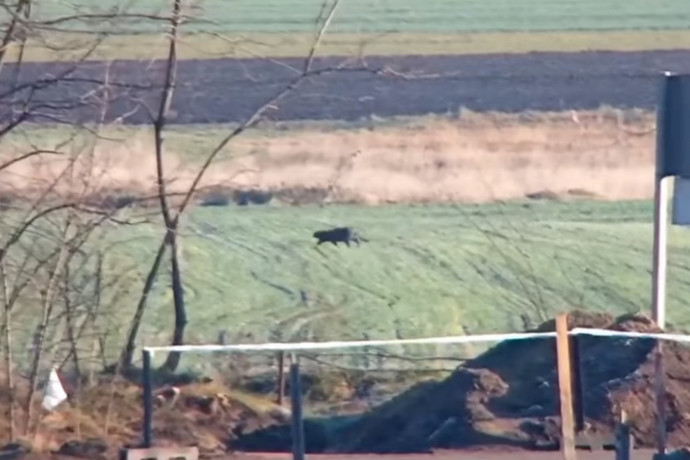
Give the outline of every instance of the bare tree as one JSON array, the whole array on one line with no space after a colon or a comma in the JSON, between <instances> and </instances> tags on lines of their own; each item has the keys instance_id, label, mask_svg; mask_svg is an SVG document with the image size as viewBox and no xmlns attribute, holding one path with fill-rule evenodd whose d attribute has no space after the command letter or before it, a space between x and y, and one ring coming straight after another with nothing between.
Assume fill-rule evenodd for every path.
<instances>
[{"instance_id":1,"label":"bare tree","mask_svg":"<svg viewBox=\"0 0 690 460\"><path fill-rule=\"evenodd\" d=\"M179 219L173 219L169 201L166 194L164 164L164 131L175 87L177 76L177 45L182 9L182 0L174 0L173 4L169 34L170 42L165 75L165 83L163 87L158 113L154 123L156 173L161 212L166 231L166 244L170 248L171 280L175 318L172 343L176 345L183 343L187 319L182 278L180 271L177 230ZM179 364L180 354L170 354L163 366L164 370L174 371Z\"/></svg>"},{"instance_id":2,"label":"bare tree","mask_svg":"<svg viewBox=\"0 0 690 460\"><path fill-rule=\"evenodd\" d=\"M89 350L100 348L100 366L105 365L105 337L111 330L109 310L118 310L118 295L133 281L122 275L129 272L105 261L111 248L106 238L113 226L133 225L146 220L118 217L125 210L121 207L105 209L99 206L98 197L102 191L99 182L105 172L95 167L95 150L111 99L110 65L105 65L103 79L86 79L75 73L100 45L104 34L97 34L88 40L74 60L51 75L22 79L23 51L28 36L39 39L42 33L60 23L82 19L87 15L76 15L39 21L31 18L31 0L20 0L11 6L1 1L0 8L10 13L8 22L2 25L2 43L0 53L0 144L3 148L0 158L0 192L4 200L0 209L0 296L2 311L0 340L6 377L4 383L10 396L8 417L10 421L9 437L14 440L18 436L17 410L21 411L24 420L22 431L27 435L36 421L35 406L36 390L44 372L55 363L68 367L80 380L86 371L93 375L95 354ZM36 139L23 135L22 128L26 123L42 119L62 123L67 133L62 140ZM50 174L25 178L13 189L15 169L22 166L41 168L46 155L58 159ZM59 98L45 96L45 92L58 86L88 83L90 87L78 93ZM80 108L100 110L92 125L74 123L70 111ZM13 66L5 65L8 51L19 43L19 51ZM26 392L17 398L17 379L26 381ZM8 141L10 135L23 140L20 148Z\"/></svg>"},{"instance_id":3,"label":"bare tree","mask_svg":"<svg viewBox=\"0 0 690 460\"><path fill-rule=\"evenodd\" d=\"M3 347L4 366L6 374L5 384L8 396L8 413L6 414L9 425L9 440L14 441L16 437L15 424L16 424L15 405L15 387L12 369L13 369L12 352L13 354L12 341L12 332L10 319L11 309L8 297L8 289L6 279L6 273L4 267L4 262L0 262L0 276L2 283L0 287L2 293L3 311L2 327L3 331L2 335Z\"/></svg>"},{"instance_id":4,"label":"bare tree","mask_svg":"<svg viewBox=\"0 0 690 460\"><path fill-rule=\"evenodd\" d=\"M123 369L131 366L138 332L149 295L152 290L167 248L171 248L171 272L175 319L172 341L172 345L181 345L184 339L184 331L187 321L182 278L180 271L177 243L177 233L180 220L200 185L202 179L217 156L232 140L257 124L268 110L298 88L306 79L330 72L345 70L345 66L314 70L313 65L315 54L339 4L339 0L324 2L322 10L321 23L302 69L295 69L296 76L291 82L261 105L242 123L221 140L217 146L210 152L196 174L190 186L186 191L174 215L172 215L169 202L166 200L165 177L163 165L164 155L163 133L175 85L177 68L177 45L182 7L181 0L174 0L170 22L168 58L165 75L165 82L157 116L154 122L154 133L156 140L156 162L161 211L165 227L165 234L147 276L121 355L119 365ZM172 351L161 368L167 371L174 371L179 364L180 354Z\"/></svg>"}]
</instances>

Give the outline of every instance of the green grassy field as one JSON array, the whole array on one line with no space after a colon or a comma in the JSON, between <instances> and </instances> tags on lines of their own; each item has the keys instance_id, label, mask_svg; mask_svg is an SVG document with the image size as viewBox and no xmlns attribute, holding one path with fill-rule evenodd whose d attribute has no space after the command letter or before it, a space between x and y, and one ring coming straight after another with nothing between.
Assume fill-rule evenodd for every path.
<instances>
[{"instance_id":1,"label":"green grassy field","mask_svg":"<svg viewBox=\"0 0 690 460\"><path fill-rule=\"evenodd\" d=\"M649 311L651 251L651 203L644 201L608 202L528 202L474 205L385 205L372 207L351 205L194 208L184 219L181 235L183 269L189 313L188 342L212 343L225 328L230 342L314 339L406 338L454 334L515 331L523 328L522 314L526 314L534 325L560 311L576 307L613 312ZM257 155L270 147L252 142L274 136L283 145L282 155L266 158L266 166L327 143L344 143L344 134L357 125L337 122L307 123L296 122L262 126L236 141L218 162L228 161L230 156ZM113 271L127 270L131 277L128 292L118 298L110 328L123 333L132 317L135 301L162 234L160 225L115 227L105 243L117 242L118 263ZM150 135L145 128L111 126L102 131L104 155L124 155L123 162L112 175L134 180L133 164L141 174L149 170ZM690 327L683 300L690 292L686 270L690 270L687 230L675 228L672 237L669 307L670 321L677 327ZM190 125L171 128L166 142L179 153L182 167L196 165L229 130L228 126ZM144 319L140 343L167 345L173 322L167 263ZM39 147L50 148L73 135L66 127L25 126L5 138L6 145L16 143L17 151ZM539 128L522 126L518 148L554 152L560 147L538 140L542 137L560 136L560 143L581 135L579 129L548 131L547 127L560 119L544 117ZM312 231L335 225L353 225L372 241L359 247L314 246ZM385 126L396 129L400 140L440 121L436 117L402 118L376 122L377 135L386 138ZM596 149L598 136L603 137L612 161L608 131L590 131L591 145L579 143L587 151ZM448 348L433 350L409 347L403 354L445 355ZM639 147L629 143L621 154L640 156ZM493 151L492 155L511 160L513 149ZM592 170L582 172L581 186L588 188ZM512 122L502 122L505 143ZM558 171L546 167L552 163L535 163L533 167ZM482 115L475 115L475 127L482 127ZM385 143L364 144L386 150ZM410 150L406 160L423 151ZM535 138L536 144L525 144L525 138ZM30 340L30 330L18 343ZM75 145L88 145L80 136ZM285 179L296 170L283 171ZM633 174L620 169L612 174ZM335 136L323 141L321 134ZM467 139L473 132L461 131Z\"/></svg>"},{"instance_id":2,"label":"green grassy field","mask_svg":"<svg viewBox=\"0 0 690 460\"><path fill-rule=\"evenodd\" d=\"M615 313L650 309L651 204L647 202L582 202L435 206L206 208L195 209L185 220L182 236L182 255L189 313L188 342L213 342L224 328L232 341L317 339L404 338L438 335L520 330L522 312L536 323L557 311L579 306ZM352 55L365 43L364 54L426 54L504 52L662 49L687 47L690 42L690 11L685 0L666 0L651 6L646 0L604 1L530 0L516 4L507 0L491 3L478 0L438 0L430 6L417 0L343 0L321 49L320 55ZM280 56L304 56L311 44L320 0L218 0L203 2L203 9L192 12L207 20L185 26L180 51L180 58ZM152 58L165 56L166 38L149 26L135 25L107 39L91 58ZM690 286L685 280L690 263L686 230L675 229L672 236L669 302L669 319L678 329L690 326L684 305ZM141 226L118 229L111 238L123 241L118 250L123 263L134 262L139 269L131 274L139 279L144 275L160 237L160 228ZM172 299L163 273L140 334L148 344L167 344L172 324ZM372 241L358 248L323 246L318 252L310 235L316 228L351 223ZM168 139L194 162L195 152L208 149L223 130L190 125ZM31 41L26 60L68 59L78 53L59 53ZM116 321L127 324L139 287L137 283L121 301ZM37 15L44 17L74 12L66 3L41 3ZM83 38L74 30L50 36L51 47ZM133 11L154 11L166 2L141 1ZM113 2L98 5L106 10Z\"/></svg>"},{"instance_id":3,"label":"green grassy field","mask_svg":"<svg viewBox=\"0 0 690 460\"><path fill-rule=\"evenodd\" d=\"M341 2L320 49L322 55L386 54L441 54L507 52L658 49L682 48L690 42L690 15L685 0L666 0L653 6L644 0L596 2L592 0L573 3L565 0L531 0L517 4L508 0L489 2L481 0L437 0L429 4L414 0L379 1L373 0L347 0ZM231 1L207 0L189 10L190 20L183 28L180 51L180 58L283 56L304 56L311 45L322 5L321 0L235 0ZM106 30L115 33L104 41L90 59L147 59L165 57L164 21L127 20L84 24L76 21L60 22L61 32L48 32L50 48L43 41L30 40L25 59L35 61L70 59L80 55L89 39L78 31ZM74 5L60 2L40 3L34 13L36 18L52 18L76 13ZM126 11L133 13L163 14L167 3L161 0L142 0L131 4ZM121 3L114 0L97 5L101 12ZM93 7L77 7L79 13L92 13ZM55 51L68 45L73 51Z\"/></svg>"},{"instance_id":4,"label":"green grassy field","mask_svg":"<svg viewBox=\"0 0 690 460\"><path fill-rule=\"evenodd\" d=\"M579 307L616 313L649 310L650 291L651 231L651 204L647 202L532 202L488 205L359 207L353 206L304 207L256 207L198 208L188 216L182 234L182 255L189 313L189 343L215 341L220 330L228 329L230 341L361 339L366 334L371 338L407 338L455 334L516 331L522 328L520 314L525 313L536 323L558 311ZM669 285L669 319L678 329L690 326L684 300L690 293L687 277L690 269L690 236L685 229L674 228L671 235ZM163 282L145 318L148 345L166 343L172 322L171 299ZM336 224L352 224L372 241L359 247L323 245L318 252L310 235L314 230ZM138 259L143 271L148 265L160 232L141 228L136 241L122 246L121 255ZM134 237L130 228L122 239Z\"/></svg>"}]
</instances>

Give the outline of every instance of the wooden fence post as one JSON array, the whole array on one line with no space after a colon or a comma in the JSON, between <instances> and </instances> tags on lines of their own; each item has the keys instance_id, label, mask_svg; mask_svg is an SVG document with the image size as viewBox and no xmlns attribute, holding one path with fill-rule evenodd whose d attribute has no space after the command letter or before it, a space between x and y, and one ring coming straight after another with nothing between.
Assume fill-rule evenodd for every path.
<instances>
[{"instance_id":1,"label":"wooden fence post","mask_svg":"<svg viewBox=\"0 0 690 460\"><path fill-rule=\"evenodd\" d=\"M568 314L559 314L556 319L556 333L558 380L560 401L561 423L561 449L565 460L576 460L575 439L575 433L572 392L572 384L570 342L568 331Z\"/></svg>"}]
</instances>

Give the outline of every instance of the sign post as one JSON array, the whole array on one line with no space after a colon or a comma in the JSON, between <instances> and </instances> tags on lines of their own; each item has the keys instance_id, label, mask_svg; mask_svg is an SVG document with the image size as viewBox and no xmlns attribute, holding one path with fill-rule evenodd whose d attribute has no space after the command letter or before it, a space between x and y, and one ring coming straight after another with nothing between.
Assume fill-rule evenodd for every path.
<instances>
[{"instance_id":1,"label":"sign post","mask_svg":"<svg viewBox=\"0 0 690 460\"><path fill-rule=\"evenodd\" d=\"M659 105L657 112L657 144L655 177L653 256L652 279L652 316L655 322L661 329L665 329L666 313L666 284L668 223L669 180L675 177L675 186L673 216L673 224L690 226L690 183L686 184L690 179L690 75L679 75L666 72L662 81ZM657 439L657 451L662 456L666 451L666 422L665 389L662 343L658 340L655 351L655 388Z\"/></svg>"}]
</instances>

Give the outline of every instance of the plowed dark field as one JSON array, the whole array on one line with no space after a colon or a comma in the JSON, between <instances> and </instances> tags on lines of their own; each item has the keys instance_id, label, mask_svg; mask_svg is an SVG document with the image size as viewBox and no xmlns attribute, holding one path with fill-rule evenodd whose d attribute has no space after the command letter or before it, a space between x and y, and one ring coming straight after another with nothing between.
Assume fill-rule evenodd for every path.
<instances>
[{"instance_id":1,"label":"plowed dark field","mask_svg":"<svg viewBox=\"0 0 690 460\"><path fill-rule=\"evenodd\" d=\"M534 110L591 109L604 105L626 108L634 107L650 109L655 106L659 76L663 71L690 72L690 50L639 52L536 53L520 55L494 55L415 57L380 57L367 59L368 70L361 70L361 63L349 63L347 71L327 72L309 78L267 113L268 118L276 120L355 120L374 115L380 117L454 112L463 106L476 111L496 111L515 112ZM173 123L216 123L241 121L291 83L300 72L302 59L262 60L219 59L180 61L178 86L173 101ZM99 91L89 94L103 82L107 66L101 62L89 62L72 71L69 64L37 63L25 64L18 78L28 86L16 97L29 97L31 82L42 80L40 87L33 88L31 97L35 121L86 121L94 119L102 109L103 93ZM159 94L165 62L115 61L110 65L107 121L119 118L126 124L150 123L152 109ZM6 94L16 72L8 65L0 85L0 95ZM323 69L342 64L341 59L325 58L315 61L314 69ZM0 117L4 121L15 115L6 103L0 109ZM83 96L78 104L74 102L76 96ZM395 72L377 72L386 68Z\"/></svg>"}]
</instances>

